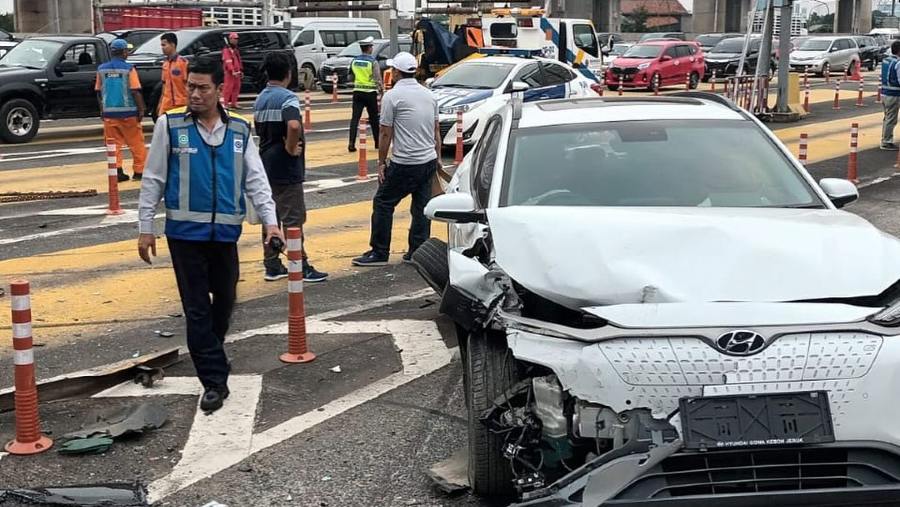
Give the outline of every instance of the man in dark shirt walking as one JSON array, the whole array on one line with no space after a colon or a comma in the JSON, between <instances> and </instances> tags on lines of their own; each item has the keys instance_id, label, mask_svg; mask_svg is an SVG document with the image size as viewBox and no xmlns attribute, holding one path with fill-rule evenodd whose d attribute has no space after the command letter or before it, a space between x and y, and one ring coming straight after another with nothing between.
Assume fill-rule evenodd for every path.
<instances>
[{"instance_id":1,"label":"man in dark shirt walking","mask_svg":"<svg viewBox=\"0 0 900 507\"><path fill-rule=\"evenodd\" d=\"M305 146L299 100L287 87L291 79L291 67L288 55L280 53L270 53L264 58L263 67L269 79L267 86L258 97L254 106L254 125L259 138L260 155L268 177L276 207L278 220L283 228L302 227L306 220L306 211L303 186L305 175ZM288 277L288 271L279 258L279 252L266 244L264 248L265 281L273 281ZM319 282L327 279L328 274L316 270L308 261L304 245L302 256L304 281L309 282Z\"/></svg>"}]
</instances>

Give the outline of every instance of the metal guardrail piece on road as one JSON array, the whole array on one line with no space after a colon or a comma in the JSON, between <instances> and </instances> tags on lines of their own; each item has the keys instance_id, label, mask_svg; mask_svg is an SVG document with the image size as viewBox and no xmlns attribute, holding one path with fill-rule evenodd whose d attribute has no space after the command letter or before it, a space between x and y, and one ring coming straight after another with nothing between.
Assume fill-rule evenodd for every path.
<instances>
[{"instance_id":1,"label":"metal guardrail piece on road","mask_svg":"<svg viewBox=\"0 0 900 507\"><path fill-rule=\"evenodd\" d=\"M91 189L80 191L57 191L35 192L20 192L0 193L0 203L24 202L29 201L47 200L67 198L92 197L97 195L97 189Z\"/></svg>"}]
</instances>

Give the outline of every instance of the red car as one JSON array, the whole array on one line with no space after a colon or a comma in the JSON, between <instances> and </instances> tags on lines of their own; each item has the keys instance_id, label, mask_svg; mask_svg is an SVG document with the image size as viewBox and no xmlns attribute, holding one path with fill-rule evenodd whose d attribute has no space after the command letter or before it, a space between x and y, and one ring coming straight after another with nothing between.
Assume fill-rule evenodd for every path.
<instances>
[{"instance_id":1,"label":"red car","mask_svg":"<svg viewBox=\"0 0 900 507\"><path fill-rule=\"evenodd\" d=\"M625 88L643 88L655 90L668 85L684 85L689 76L692 90L697 87L705 71L704 55L698 44L692 41L666 40L653 40L634 45L611 63L606 73L606 82L609 89L615 91L621 86Z\"/></svg>"}]
</instances>

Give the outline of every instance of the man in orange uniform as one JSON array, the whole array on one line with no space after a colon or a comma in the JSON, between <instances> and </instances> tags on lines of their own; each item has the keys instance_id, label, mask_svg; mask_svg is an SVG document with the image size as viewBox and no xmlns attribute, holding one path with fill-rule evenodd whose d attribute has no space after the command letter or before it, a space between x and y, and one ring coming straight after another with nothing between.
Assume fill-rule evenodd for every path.
<instances>
[{"instance_id":1,"label":"man in orange uniform","mask_svg":"<svg viewBox=\"0 0 900 507\"><path fill-rule=\"evenodd\" d=\"M171 109L187 105L187 93L186 89L188 61L177 53L177 35L171 32L161 34L161 48L166 57L162 69L162 92L158 109L158 116Z\"/></svg>"},{"instance_id":2,"label":"man in orange uniform","mask_svg":"<svg viewBox=\"0 0 900 507\"><path fill-rule=\"evenodd\" d=\"M241 56L238 47L238 34L235 32L231 32L228 37L228 46L222 51L223 64L225 75L223 98L223 104L227 107L234 109L238 107L237 102L240 91L243 74Z\"/></svg>"},{"instance_id":3,"label":"man in orange uniform","mask_svg":"<svg viewBox=\"0 0 900 507\"><path fill-rule=\"evenodd\" d=\"M95 88L98 93L105 131L108 138L118 146L127 145L132 152L133 162L133 180L141 180L147 154L141 122L145 112L145 106L141 92L141 87L137 73L133 66L125 61L128 43L122 39L115 39L110 45L111 60L98 67ZM121 182L129 179L120 165L118 169L118 180Z\"/></svg>"}]
</instances>

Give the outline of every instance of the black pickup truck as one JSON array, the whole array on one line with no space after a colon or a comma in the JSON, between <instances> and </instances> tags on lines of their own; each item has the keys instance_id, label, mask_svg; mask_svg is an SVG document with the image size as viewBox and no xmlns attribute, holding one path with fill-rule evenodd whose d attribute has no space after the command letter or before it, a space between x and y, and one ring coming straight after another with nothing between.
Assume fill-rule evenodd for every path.
<instances>
[{"instance_id":1,"label":"black pickup truck","mask_svg":"<svg viewBox=\"0 0 900 507\"><path fill-rule=\"evenodd\" d=\"M29 141L37 134L41 119L81 118L99 115L99 107L94 89L97 66L109 60L107 44L99 38L87 36L60 36L30 37L14 47L0 59L0 139L8 143L24 143Z\"/></svg>"},{"instance_id":2,"label":"black pickup truck","mask_svg":"<svg viewBox=\"0 0 900 507\"><path fill-rule=\"evenodd\" d=\"M241 89L241 93L257 93L266 87L267 78L262 69L263 58L270 52L283 52L289 56L293 65L291 89L297 90L297 76L296 61L287 31L278 29L254 27L250 28L199 28L174 31L178 39L179 54L189 60L199 57L221 60L227 37L230 32L237 32L239 36L238 45L242 58L244 73ZM164 59L159 36L152 38L136 49L127 59L138 71L149 114L155 114L161 91L161 70Z\"/></svg>"}]
</instances>

